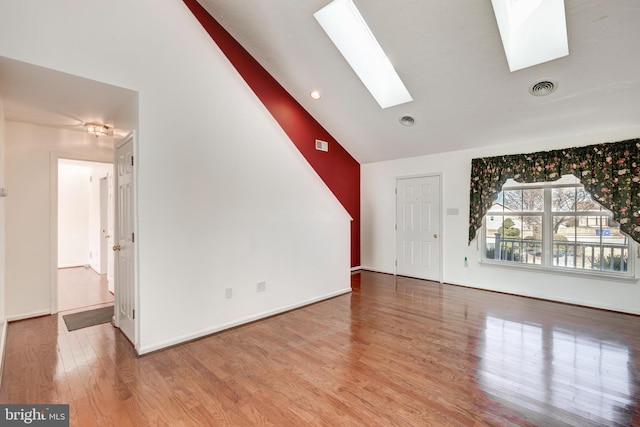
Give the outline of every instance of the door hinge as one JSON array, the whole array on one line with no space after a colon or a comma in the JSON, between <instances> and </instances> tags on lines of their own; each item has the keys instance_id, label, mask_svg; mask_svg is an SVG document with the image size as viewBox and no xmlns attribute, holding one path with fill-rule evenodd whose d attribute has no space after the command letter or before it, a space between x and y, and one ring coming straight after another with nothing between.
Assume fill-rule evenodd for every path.
<instances>
[{"instance_id":1,"label":"door hinge","mask_svg":"<svg viewBox=\"0 0 640 427\"><path fill-rule=\"evenodd\" d=\"M395 260L395 265L397 268L397 260Z\"/></svg>"},{"instance_id":2,"label":"door hinge","mask_svg":"<svg viewBox=\"0 0 640 427\"><path fill-rule=\"evenodd\" d=\"M131 235L131 239L132 243L135 242L135 235L133 232Z\"/></svg>"},{"instance_id":3,"label":"door hinge","mask_svg":"<svg viewBox=\"0 0 640 427\"><path fill-rule=\"evenodd\" d=\"M397 230L397 224L395 224L395 230Z\"/></svg>"},{"instance_id":4,"label":"door hinge","mask_svg":"<svg viewBox=\"0 0 640 427\"><path fill-rule=\"evenodd\" d=\"M134 166L134 156L131 156L131 166Z\"/></svg>"},{"instance_id":5,"label":"door hinge","mask_svg":"<svg viewBox=\"0 0 640 427\"><path fill-rule=\"evenodd\" d=\"M132 319L135 319L135 309L133 309L132 312Z\"/></svg>"}]
</instances>

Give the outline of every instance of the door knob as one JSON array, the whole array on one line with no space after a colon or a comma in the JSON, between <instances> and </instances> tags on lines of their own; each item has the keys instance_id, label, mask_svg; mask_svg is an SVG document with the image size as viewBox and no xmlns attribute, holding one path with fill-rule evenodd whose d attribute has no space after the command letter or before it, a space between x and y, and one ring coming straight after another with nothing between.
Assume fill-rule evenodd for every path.
<instances>
[{"instance_id":1,"label":"door knob","mask_svg":"<svg viewBox=\"0 0 640 427\"><path fill-rule=\"evenodd\" d=\"M119 251L121 250L121 246L119 245L114 245L113 247L113 251Z\"/></svg>"},{"instance_id":2,"label":"door knob","mask_svg":"<svg viewBox=\"0 0 640 427\"><path fill-rule=\"evenodd\" d=\"M433 236L434 238L438 238L438 234L434 234Z\"/></svg>"}]
</instances>

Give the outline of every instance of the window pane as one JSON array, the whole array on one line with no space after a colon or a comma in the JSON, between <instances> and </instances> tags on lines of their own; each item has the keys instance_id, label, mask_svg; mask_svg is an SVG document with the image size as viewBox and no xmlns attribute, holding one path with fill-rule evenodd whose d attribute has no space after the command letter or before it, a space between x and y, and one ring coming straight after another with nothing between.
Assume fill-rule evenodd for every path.
<instances>
[{"instance_id":1,"label":"window pane","mask_svg":"<svg viewBox=\"0 0 640 427\"><path fill-rule=\"evenodd\" d=\"M504 209L510 211L515 212L522 211L522 190L504 190L503 193L503 203Z\"/></svg>"},{"instance_id":2,"label":"window pane","mask_svg":"<svg viewBox=\"0 0 640 427\"><path fill-rule=\"evenodd\" d=\"M523 190L522 199L523 210L525 211L542 212L544 209L544 189L540 188L538 189L527 189Z\"/></svg>"},{"instance_id":3,"label":"window pane","mask_svg":"<svg viewBox=\"0 0 640 427\"><path fill-rule=\"evenodd\" d=\"M600 257L595 259L594 267L603 271L623 272L627 271L629 253L628 248L629 243L627 237L620 232L619 223L614 221L609 217L601 216L601 228L595 230L601 240Z\"/></svg>"},{"instance_id":4,"label":"window pane","mask_svg":"<svg viewBox=\"0 0 640 427\"><path fill-rule=\"evenodd\" d=\"M586 211L603 210L602 206L596 202L592 199L590 194L582 188L578 188L576 195L576 211Z\"/></svg>"},{"instance_id":5,"label":"window pane","mask_svg":"<svg viewBox=\"0 0 640 427\"><path fill-rule=\"evenodd\" d=\"M582 217L559 215L552 216L553 232L552 257L552 265L557 266L582 269L591 268L591 264L585 265L588 260L585 256L584 248L576 237L580 228L577 219Z\"/></svg>"},{"instance_id":6,"label":"window pane","mask_svg":"<svg viewBox=\"0 0 640 427\"><path fill-rule=\"evenodd\" d=\"M519 216L508 216L500 217L496 216L493 221L487 221L486 246L486 258L505 261L520 261L522 224L522 218ZM494 227L498 224L498 228L490 231L489 227Z\"/></svg>"},{"instance_id":7,"label":"window pane","mask_svg":"<svg viewBox=\"0 0 640 427\"><path fill-rule=\"evenodd\" d=\"M542 216L523 216L522 220L523 226L523 243L522 262L529 264L542 264Z\"/></svg>"},{"instance_id":8,"label":"window pane","mask_svg":"<svg viewBox=\"0 0 640 427\"><path fill-rule=\"evenodd\" d=\"M562 224L554 234L553 249L553 265L556 266L603 271L626 272L628 261L628 238L620 232L619 224L614 221L608 216L580 216L567 219L563 216L555 215L553 219L554 223Z\"/></svg>"},{"instance_id":9,"label":"window pane","mask_svg":"<svg viewBox=\"0 0 640 427\"><path fill-rule=\"evenodd\" d=\"M576 188L575 187L571 188L552 188L552 211L556 212L561 211L575 211L576 207Z\"/></svg>"}]
</instances>

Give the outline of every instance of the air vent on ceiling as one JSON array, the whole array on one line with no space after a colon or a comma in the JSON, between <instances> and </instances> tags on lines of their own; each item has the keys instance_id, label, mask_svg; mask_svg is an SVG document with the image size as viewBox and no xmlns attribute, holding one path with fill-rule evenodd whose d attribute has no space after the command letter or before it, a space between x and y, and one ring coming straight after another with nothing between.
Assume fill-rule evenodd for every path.
<instances>
[{"instance_id":1,"label":"air vent on ceiling","mask_svg":"<svg viewBox=\"0 0 640 427\"><path fill-rule=\"evenodd\" d=\"M400 118L399 121L403 126L412 126L415 124L415 120L412 116L408 116L408 115Z\"/></svg>"},{"instance_id":2,"label":"air vent on ceiling","mask_svg":"<svg viewBox=\"0 0 640 427\"><path fill-rule=\"evenodd\" d=\"M328 142L320 140L317 139L315 143L316 149L320 151L328 152Z\"/></svg>"},{"instance_id":3,"label":"air vent on ceiling","mask_svg":"<svg viewBox=\"0 0 640 427\"><path fill-rule=\"evenodd\" d=\"M528 89L530 93L535 96L545 96L551 93L557 88L557 84L551 81L544 80L539 82L538 82L533 85Z\"/></svg>"}]
</instances>

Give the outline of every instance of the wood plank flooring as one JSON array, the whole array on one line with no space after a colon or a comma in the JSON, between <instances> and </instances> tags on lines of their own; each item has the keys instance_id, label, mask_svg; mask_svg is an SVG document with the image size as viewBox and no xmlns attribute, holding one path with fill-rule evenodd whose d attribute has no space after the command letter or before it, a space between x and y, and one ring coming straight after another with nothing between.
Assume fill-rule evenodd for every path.
<instances>
[{"instance_id":1,"label":"wood plank flooring","mask_svg":"<svg viewBox=\"0 0 640 427\"><path fill-rule=\"evenodd\" d=\"M94 306L113 303L114 299L114 295L109 292L106 275L100 275L90 268L80 267L58 269L58 311L64 311L82 309L88 309Z\"/></svg>"},{"instance_id":2,"label":"wood plank flooring","mask_svg":"<svg viewBox=\"0 0 640 427\"><path fill-rule=\"evenodd\" d=\"M640 426L640 317L542 301L362 271L352 277L357 286L352 293L153 354L137 358L127 340L109 323L68 333L59 315L10 323L0 398L1 403L70 403L71 426L557 426Z\"/></svg>"}]
</instances>

